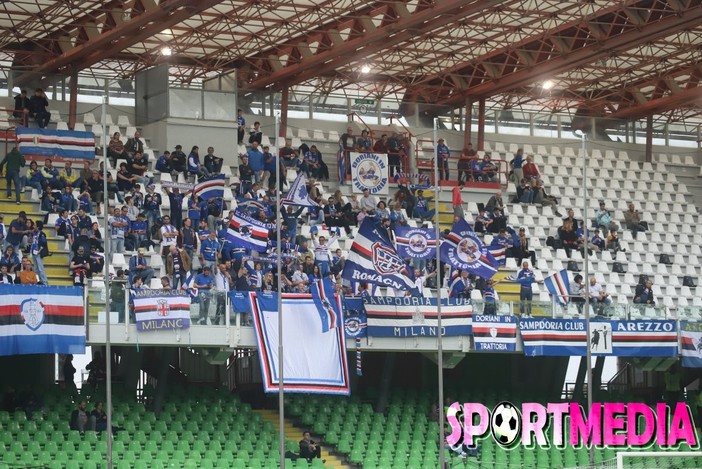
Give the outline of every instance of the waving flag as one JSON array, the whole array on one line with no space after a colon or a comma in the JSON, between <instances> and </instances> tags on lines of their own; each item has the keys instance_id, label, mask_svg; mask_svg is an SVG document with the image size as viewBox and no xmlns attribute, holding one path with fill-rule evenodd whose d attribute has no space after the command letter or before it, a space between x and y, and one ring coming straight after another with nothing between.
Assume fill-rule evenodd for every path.
<instances>
[{"instance_id":1,"label":"waving flag","mask_svg":"<svg viewBox=\"0 0 702 469\"><path fill-rule=\"evenodd\" d=\"M85 342L84 305L82 288L75 287L21 285L4 285L0 286L0 355L7 355L53 353L78 354L85 353Z\"/></svg>"},{"instance_id":2,"label":"waving flag","mask_svg":"<svg viewBox=\"0 0 702 469\"><path fill-rule=\"evenodd\" d=\"M486 279L491 278L497 271L498 263L476 235L468 223L463 220L459 220L454 225L451 231L440 245L440 255L441 261L459 270L466 270L476 275Z\"/></svg>"},{"instance_id":3,"label":"waving flag","mask_svg":"<svg viewBox=\"0 0 702 469\"><path fill-rule=\"evenodd\" d=\"M43 129L23 127L17 127L16 131L16 135L18 143L18 148L22 154L29 156L54 157L65 159L72 159L91 160L95 159L95 142L93 132L63 130Z\"/></svg>"},{"instance_id":4,"label":"waving flag","mask_svg":"<svg viewBox=\"0 0 702 469\"><path fill-rule=\"evenodd\" d=\"M424 260L433 259L436 255L436 240L435 231L431 229L397 226L395 229L397 252L404 259L408 258Z\"/></svg>"},{"instance_id":5,"label":"waving flag","mask_svg":"<svg viewBox=\"0 0 702 469\"><path fill-rule=\"evenodd\" d=\"M312 283L310 290L315 306L316 306L322 322L322 331L326 332L340 326L340 319L341 315L338 301L335 295L332 283L329 278L323 278Z\"/></svg>"},{"instance_id":6,"label":"waving flag","mask_svg":"<svg viewBox=\"0 0 702 469\"><path fill-rule=\"evenodd\" d=\"M305 207L317 207L320 205L310 198L306 186L307 182L305 174L301 171L291 186L286 197L281 200L281 204Z\"/></svg>"},{"instance_id":7,"label":"waving flag","mask_svg":"<svg viewBox=\"0 0 702 469\"><path fill-rule=\"evenodd\" d=\"M390 287L397 289L410 291L413 295L418 296L418 292L414 284L411 273L403 260L394 249L386 233L379 230L371 219L366 218L361 225L350 251L342 273L343 279L351 281L362 281Z\"/></svg>"},{"instance_id":8,"label":"waving flag","mask_svg":"<svg viewBox=\"0 0 702 469\"><path fill-rule=\"evenodd\" d=\"M496 245L492 245L487 248L487 250L491 256L492 255L495 260L499 266L504 266L506 263L506 248L502 246Z\"/></svg>"},{"instance_id":9,"label":"waving flag","mask_svg":"<svg viewBox=\"0 0 702 469\"><path fill-rule=\"evenodd\" d=\"M564 305L569 302L570 288L570 283L567 270L563 268L560 272L556 272L544 279L544 284L547 288L550 294L555 297L557 302Z\"/></svg>"},{"instance_id":10,"label":"waving flag","mask_svg":"<svg viewBox=\"0 0 702 469\"><path fill-rule=\"evenodd\" d=\"M229 224L225 237L229 241L235 246L262 252L267 249L269 231L267 225L251 217L239 208L237 208Z\"/></svg>"},{"instance_id":11,"label":"waving flag","mask_svg":"<svg viewBox=\"0 0 702 469\"><path fill-rule=\"evenodd\" d=\"M214 176L199 183L194 187L193 192L204 200L208 200L212 198L224 198L225 176L221 174Z\"/></svg>"}]
</instances>

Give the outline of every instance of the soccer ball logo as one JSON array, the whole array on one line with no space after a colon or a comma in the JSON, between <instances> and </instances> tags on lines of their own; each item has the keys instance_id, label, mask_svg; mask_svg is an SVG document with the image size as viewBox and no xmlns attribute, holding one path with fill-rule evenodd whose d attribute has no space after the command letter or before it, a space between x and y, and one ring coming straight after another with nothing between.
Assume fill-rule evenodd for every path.
<instances>
[{"instance_id":1,"label":"soccer ball logo","mask_svg":"<svg viewBox=\"0 0 702 469\"><path fill-rule=\"evenodd\" d=\"M490 425L491 432L495 441L500 445L504 447L509 447L515 443L519 436L521 428L521 415L515 406L511 403L506 401L498 404L494 409L491 416Z\"/></svg>"}]
</instances>

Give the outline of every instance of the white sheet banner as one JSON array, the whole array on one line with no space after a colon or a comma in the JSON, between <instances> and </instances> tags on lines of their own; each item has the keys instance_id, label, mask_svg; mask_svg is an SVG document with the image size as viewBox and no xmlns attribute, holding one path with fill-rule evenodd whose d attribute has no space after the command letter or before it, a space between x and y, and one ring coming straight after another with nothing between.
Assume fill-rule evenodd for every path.
<instances>
[{"instance_id":1,"label":"white sheet banner","mask_svg":"<svg viewBox=\"0 0 702 469\"><path fill-rule=\"evenodd\" d=\"M387 154L363 153L350 152L350 157L351 173L354 192L361 193L367 188L371 194L388 194L389 172Z\"/></svg>"}]
</instances>

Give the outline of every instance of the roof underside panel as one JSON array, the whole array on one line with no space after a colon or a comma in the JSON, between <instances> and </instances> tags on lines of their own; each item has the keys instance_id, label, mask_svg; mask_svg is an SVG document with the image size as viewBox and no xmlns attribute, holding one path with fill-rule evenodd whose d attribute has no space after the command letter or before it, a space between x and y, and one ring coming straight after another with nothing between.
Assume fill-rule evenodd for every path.
<instances>
[{"instance_id":1,"label":"roof underside panel","mask_svg":"<svg viewBox=\"0 0 702 469\"><path fill-rule=\"evenodd\" d=\"M680 101L680 108L698 111L697 99L681 100L693 96L702 72L702 0L413 0L409 1L329 0L126 0L24 0L0 3L0 46L6 59L29 76L86 70L101 75L126 78L143 69L169 60L175 82L190 83L236 68L243 89L277 91L286 87L319 93L346 90L379 98L391 96L449 106L465 105L466 99L486 98L507 107L528 102L554 110L582 107L622 116L638 116L639 110L662 109ZM173 55L165 57L161 52L167 46Z\"/></svg>"}]
</instances>

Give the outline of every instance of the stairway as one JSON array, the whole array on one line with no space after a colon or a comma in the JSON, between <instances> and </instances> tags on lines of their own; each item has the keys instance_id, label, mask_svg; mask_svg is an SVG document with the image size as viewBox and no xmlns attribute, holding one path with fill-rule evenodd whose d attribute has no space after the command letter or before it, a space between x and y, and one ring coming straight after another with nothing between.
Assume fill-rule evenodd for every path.
<instances>
[{"instance_id":1,"label":"stairway","mask_svg":"<svg viewBox=\"0 0 702 469\"><path fill-rule=\"evenodd\" d=\"M322 460L326 460L324 465L326 468L339 469L348 469L352 468L337 456L330 453L329 447L323 445L321 448L321 452ZM284 428L284 432L286 441L292 441L297 442L302 439L303 429L297 427L287 419L285 419ZM278 433L279 430L279 415L276 410L260 409L258 410L253 410L262 417L264 421L271 423Z\"/></svg>"}]
</instances>

